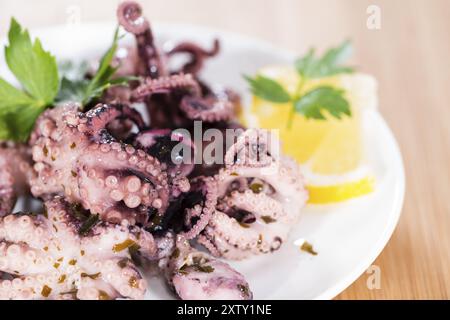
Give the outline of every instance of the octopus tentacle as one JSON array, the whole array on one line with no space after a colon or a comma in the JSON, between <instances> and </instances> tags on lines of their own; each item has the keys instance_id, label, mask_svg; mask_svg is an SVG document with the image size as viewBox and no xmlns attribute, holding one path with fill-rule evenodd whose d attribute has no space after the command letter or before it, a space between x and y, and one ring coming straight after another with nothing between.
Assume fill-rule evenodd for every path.
<instances>
[{"instance_id":1,"label":"octopus tentacle","mask_svg":"<svg viewBox=\"0 0 450 320\"><path fill-rule=\"evenodd\" d=\"M277 250L287 238L291 225L297 221L300 211L307 199L307 193L304 187L304 183L297 164L293 161L287 158L279 156L273 150L273 144L277 141L265 139L262 131L252 132L246 131L228 151L226 155L226 165L215 177L218 187L218 202L208 224L202 232L199 241L214 255L221 256L231 259L242 259L251 255L265 253Z\"/></svg>"},{"instance_id":2,"label":"octopus tentacle","mask_svg":"<svg viewBox=\"0 0 450 320\"><path fill-rule=\"evenodd\" d=\"M192 248L183 236L178 236L175 249L165 269L166 276L170 285L181 299L196 300L202 299L245 300L252 299L253 295L249 288L249 286L242 275L233 269L227 264L214 258L206 253L198 251Z\"/></svg>"},{"instance_id":3,"label":"octopus tentacle","mask_svg":"<svg viewBox=\"0 0 450 320\"><path fill-rule=\"evenodd\" d=\"M138 127L138 129L144 129L145 124L139 112L129 106L121 104L98 104L96 107L83 114L80 114L80 120L83 124L78 127L81 133L92 135L95 141L101 141L103 130L106 130L106 126L115 120L120 119L125 119L133 121ZM84 123L84 119L88 120Z\"/></svg>"},{"instance_id":4,"label":"octopus tentacle","mask_svg":"<svg viewBox=\"0 0 450 320\"><path fill-rule=\"evenodd\" d=\"M138 49L138 54L140 58L139 62L141 63L140 70L141 75L150 77L151 78L157 78L160 76L165 75L166 71L160 54L154 42L154 38L148 21L142 14L142 9L140 5L133 1L124 1L119 6L117 10L117 15L119 23L123 28L129 32L134 34L136 38Z\"/></svg>"},{"instance_id":5,"label":"octopus tentacle","mask_svg":"<svg viewBox=\"0 0 450 320\"><path fill-rule=\"evenodd\" d=\"M129 249L132 247L144 255L155 255L156 246L152 236L144 230L127 224L115 225L104 222L94 223L88 233L81 233L87 222L79 219L79 215L72 205L57 197L46 203L46 215L32 215L28 214L10 215L0 218L0 272L8 273L11 279L0 280L0 299L112 299L118 297L141 299L146 291L146 283L138 272ZM18 233L19 227L24 231Z\"/></svg>"},{"instance_id":6,"label":"octopus tentacle","mask_svg":"<svg viewBox=\"0 0 450 320\"><path fill-rule=\"evenodd\" d=\"M215 122L228 121L234 116L235 112L236 101L233 102L234 96L229 95L228 91L222 91L224 92L211 93L203 97L190 96L186 96L181 100L180 108L190 120L199 120L211 123Z\"/></svg>"},{"instance_id":7,"label":"octopus tentacle","mask_svg":"<svg viewBox=\"0 0 450 320\"><path fill-rule=\"evenodd\" d=\"M198 83L191 74L185 74L181 73L179 74L172 75L165 77L160 77L156 79L148 78L139 86L132 92L132 99L136 101L141 101L150 97L151 95L161 93L169 93L175 90L183 90L194 96L200 96L200 87Z\"/></svg>"},{"instance_id":8,"label":"octopus tentacle","mask_svg":"<svg viewBox=\"0 0 450 320\"><path fill-rule=\"evenodd\" d=\"M262 129L248 129L238 137L236 143L229 148L226 153L224 159L226 165L236 165L254 167L260 167L269 166L280 157L279 144L277 139L271 131Z\"/></svg>"},{"instance_id":9,"label":"octopus tentacle","mask_svg":"<svg viewBox=\"0 0 450 320\"><path fill-rule=\"evenodd\" d=\"M189 54L191 58L186 64L181 67L181 72L194 74L195 75L201 70L204 64L204 59L216 56L220 50L220 43L218 39L215 39L213 43L212 49L208 50L202 48L196 44L191 42L183 42L178 44L166 53L170 57L177 54L181 53L185 54Z\"/></svg>"},{"instance_id":10,"label":"octopus tentacle","mask_svg":"<svg viewBox=\"0 0 450 320\"><path fill-rule=\"evenodd\" d=\"M0 216L10 213L16 202L17 196L26 193L29 188L28 187L27 180L33 175L31 165L31 158L28 153L28 152L24 146L14 146L0 145Z\"/></svg>"},{"instance_id":11,"label":"octopus tentacle","mask_svg":"<svg viewBox=\"0 0 450 320\"><path fill-rule=\"evenodd\" d=\"M185 227L189 230L182 233L182 234L187 240L195 238L208 224L216 207L217 199L217 186L212 177L197 177L191 181L191 188L190 193L194 200L191 200L190 206L186 208Z\"/></svg>"},{"instance_id":12,"label":"octopus tentacle","mask_svg":"<svg viewBox=\"0 0 450 320\"><path fill-rule=\"evenodd\" d=\"M166 173L159 161L143 151L132 146L115 140L105 128L109 120L131 112L128 107L101 105L85 114L79 112L76 105L66 105L47 111L38 119L35 131L32 136L32 152L36 175L30 182L32 195L44 198L57 194L65 196L70 203L82 203L84 208L100 215L102 219L115 222L125 219L132 223L138 222L145 224L152 213L156 211L158 215L163 215L168 205L169 197L169 187Z\"/></svg>"},{"instance_id":13,"label":"octopus tentacle","mask_svg":"<svg viewBox=\"0 0 450 320\"><path fill-rule=\"evenodd\" d=\"M145 151L150 155L156 158L167 166L167 171L170 178L181 177L187 177L192 171L194 167L194 161L196 149L194 144L189 137L175 131L171 131L170 129L152 129L152 130L139 131L134 140L134 145L139 148ZM184 187L180 185L179 187L185 190L181 192L185 192L189 190L189 186ZM173 149L181 144L181 148ZM188 151L190 154L184 154L184 151Z\"/></svg>"}]
</instances>

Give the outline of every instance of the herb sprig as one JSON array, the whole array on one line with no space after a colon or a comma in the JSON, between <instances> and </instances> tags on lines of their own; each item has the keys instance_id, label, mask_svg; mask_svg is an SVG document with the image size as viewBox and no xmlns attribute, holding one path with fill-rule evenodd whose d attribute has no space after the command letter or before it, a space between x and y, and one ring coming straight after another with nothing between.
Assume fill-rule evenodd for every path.
<instances>
[{"instance_id":1,"label":"herb sprig","mask_svg":"<svg viewBox=\"0 0 450 320\"><path fill-rule=\"evenodd\" d=\"M100 61L98 69L95 75L90 80L83 77L79 79L71 79L67 76L63 76L61 83L61 89L57 97L57 102L68 102L66 101L79 102L83 107L93 100L101 96L104 91L112 86L119 85L127 85L129 81L136 80L136 77L118 77L113 79L113 75L118 71L118 66L111 66L118 46L119 37L117 28L114 34L112 45L102 57Z\"/></svg>"},{"instance_id":2,"label":"herb sprig","mask_svg":"<svg viewBox=\"0 0 450 320\"><path fill-rule=\"evenodd\" d=\"M327 85L323 85L315 87L309 90L304 89L307 82L313 79L317 79L344 73L350 73L354 71L351 67L341 65L348 58L351 53L351 44L348 40L337 47L329 49L320 57L315 57L315 50L311 49L305 56L300 58L295 61L295 68L299 76L299 82L295 91L293 94L288 93L280 83L272 79L262 75L257 75L254 77L244 76L248 83L253 94L261 99L275 103L291 103L292 107L288 121L288 128L292 125L293 118L296 112L308 118L322 120L327 119L323 112L326 110L329 114L338 119L341 119L342 115L351 116L351 109L344 90Z\"/></svg>"},{"instance_id":3,"label":"herb sprig","mask_svg":"<svg viewBox=\"0 0 450 320\"><path fill-rule=\"evenodd\" d=\"M51 105L58 92L59 86L59 76L55 57L43 49L40 41L37 38L33 43L27 30L24 30L13 17L8 34L9 45L5 47L5 60L10 70L22 86L22 90L16 88L0 77L0 140L6 140L25 141L33 127L36 119L41 112L47 107Z\"/></svg>"},{"instance_id":4,"label":"herb sprig","mask_svg":"<svg viewBox=\"0 0 450 320\"><path fill-rule=\"evenodd\" d=\"M39 39L32 41L28 31L21 26L13 17L8 34L8 44L5 48L5 60L10 70L20 84L21 88L17 88L0 77L0 141L7 140L25 142L33 129L37 117L47 108L52 107L57 103L71 101L80 103L84 106L95 99L101 96L104 91L114 85L127 85L131 78L113 78L118 68L111 66L118 46L118 31L115 32L112 45L102 57L97 71L91 79L70 80L64 76L61 81L55 56L44 50Z\"/></svg>"}]
</instances>

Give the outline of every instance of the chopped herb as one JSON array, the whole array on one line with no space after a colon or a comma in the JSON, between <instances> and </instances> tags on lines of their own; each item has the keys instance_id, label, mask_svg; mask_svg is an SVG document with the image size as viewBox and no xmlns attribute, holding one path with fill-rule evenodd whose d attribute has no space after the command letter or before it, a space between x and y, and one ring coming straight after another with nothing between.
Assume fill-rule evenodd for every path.
<instances>
[{"instance_id":1,"label":"chopped herb","mask_svg":"<svg viewBox=\"0 0 450 320\"><path fill-rule=\"evenodd\" d=\"M77 294L78 290L76 289L72 289L72 290L65 292L61 293L61 295L72 295L72 298L75 299L77 298Z\"/></svg>"},{"instance_id":2,"label":"chopped herb","mask_svg":"<svg viewBox=\"0 0 450 320\"><path fill-rule=\"evenodd\" d=\"M126 267L129 261L129 259L128 258L124 258L120 260L119 260L117 264L118 264L119 267L123 269L124 268Z\"/></svg>"},{"instance_id":3,"label":"chopped herb","mask_svg":"<svg viewBox=\"0 0 450 320\"><path fill-rule=\"evenodd\" d=\"M70 208L69 212L78 220L82 222L84 222L88 219L90 215L88 211L83 208L81 204L77 203L75 204L71 204L69 210Z\"/></svg>"},{"instance_id":4,"label":"chopped herb","mask_svg":"<svg viewBox=\"0 0 450 320\"><path fill-rule=\"evenodd\" d=\"M79 230L79 234L82 236L83 236L87 235L92 228L98 223L99 219L99 218L98 214L92 214L87 219L81 226Z\"/></svg>"},{"instance_id":5,"label":"chopped herb","mask_svg":"<svg viewBox=\"0 0 450 320\"><path fill-rule=\"evenodd\" d=\"M261 245L263 241L263 237L262 234L259 234L258 240L257 243L259 245Z\"/></svg>"},{"instance_id":6,"label":"chopped herb","mask_svg":"<svg viewBox=\"0 0 450 320\"><path fill-rule=\"evenodd\" d=\"M111 298L105 291L101 290L99 290L98 299L101 300L111 300Z\"/></svg>"},{"instance_id":7,"label":"chopped herb","mask_svg":"<svg viewBox=\"0 0 450 320\"><path fill-rule=\"evenodd\" d=\"M96 280L101 274L101 272L100 272L93 274L81 273L81 277L88 277L94 280Z\"/></svg>"},{"instance_id":8,"label":"chopped herb","mask_svg":"<svg viewBox=\"0 0 450 320\"><path fill-rule=\"evenodd\" d=\"M267 215L263 215L262 217L261 215L261 219L267 224L276 222L277 220Z\"/></svg>"},{"instance_id":9,"label":"chopped herb","mask_svg":"<svg viewBox=\"0 0 450 320\"><path fill-rule=\"evenodd\" d=\"M60 263L54 263L53 267L54 265L54 268L58 269L60 265Z\"/></svg>"},{"instance_id":10,"label":"chopped herb","mask_svg":"<svg viewBox=\"0 0 450 320\"><path fill-rule=\"evenodd\" d=\"M233 176L239 176L239 174L235 172L231 172L230 175Z\"/></svg>"},{"instance_id":11,"label":"chopped herb","mask_svg":"<svg viewBox=\"0 0 450 320\"><path fill-rule=\"evenodd\" d=\"M239 225L244 228L250 228L250 225L243 222L238 222Z\"/></svg>"},{"instance_id":12,"label":"chopped herb","mask_svg":"<svg viewBox=\"0 0 450 320\"><path fill-rule=\"evenodd\" d=\"M237 287L244 295L245 297L249 297L250 295L250 291L248 286L246 285L238 284Z\"/></svg>"},{"instance_id":13,"label":"chopped herb","mask_svg":"<svg viewBox=\"0 0 450 320\"><path fill-rule=\"evenodd\" d=\"M45 157L49 156L48 155L48 150L47 146L44 145L43 149L42 150Z\"/></svg>"},{"instance_id":14,"label":"chopped herb","mask_svg":"<svg viewBox=\"0 0 450 320\"><path fill-rule=\"evenodd\" d=\"M47 298L51 294L52 290L49 286L45 285L44 285L42 289L41 294L42 296Z\"/></svg>"},{"instance_id":15,"label":"chopped herb","mask_svg":"<svg viewBox=\"0 0 450 320\"><path fill-rule=\"evenodd\" d=\"M140 249L140 246L135 243L135 244L132 245L128 247L128 251L130 255L131 259L136 266L140 266L142 265L142 261L139 249Z\"/></svg>"},{"instance_id":16,"label":"chopped herb","mask_svg":"<svg viewBox=\"0 0 450 320\"><path fill-rule=\"evenodd\" d=\"M71 259L68 263L68 264L73 266L74 265L78 262L77 261L76 259Z\"/></svg>"},{"instance_id":17,"label":"chopped herb","mask_svg":"<svg viewBox=\"0 0 450 320\"><path fill-rule=\"evenodd\" d=\"M72 149L76 148L76 145L74 141L70 146L71 150Z\"/></svg>"},{"instance_id":18,"label":"chopped herb","mask_svg":"<svg viewBox=\"0 0 450 320\"><path fill-rule=\"evenodd\" d=\"M112 249L113 252L117 253L122 251L136 244L133 240L129 239L127 239L121 243L115 244Z\"/></svg>"},{"instance_id":19,"label":"chopped herb","mask_svg":"<svg viewBox=\"0 0 450 320\"><path fill-rule=\"evenodd\" d=\"M180 253L180 252L179 248L175 248L175 249L171 255L170 259L171 257L171 259L175 259L179 257Z\"/></svg>"},{"instance_id":20,"label":"chopped herb","mask_svg":"<svg viewBox=\"0 0 450 320\"><path fill-rule=\"evenodd\" d=\"M262 192L263 188L263 184L259 183L253 183L250 185L250 189L254 192L252 193L260 194L258 193Z\"/></svg>"},{"instance_id":21,"label":"chopped herb","mask_svg":"<svg viewBox=\"0 0 450 320\"><path fill-rule=\"evenodd\" d=\"M81 250L80 253L81 256L84 256L85 255L85 251L83 250Z\"/></svg>"},{"instance_id":22,"label":"chopped herb","mask_svg":"<svg viewBox=\"0 0 450 320\"><path fill-rule=\"evenodd\" d=\"M133 276L131 278L130 276L129 283L130 287L134 288L138 288L139 286L139 282L137 278Z\"/></svg>"},{"instance_id":23,"label":"chopped herb","mask_svg":"<svg viewBox=\"0 0 450 320\"><path fill-rule=\"evenodd\" d=\"M206 265L194 265L194 267L197 271L207 273L211 273L215 270L212 266Z\"/></svg>"},{"instance_id":24,"label":"chopped herb","mask_svg":"<svg viewBox=\"0 0 450 320\"><path fill-rule=\"evenodd\" d=\"M71 171L71 173L73 177L77 177L77 173L75 171Z\"/></svg>"},{"instance_id":25,"label":"chopped herb","mask_svg":"<svg viewBox=\"0 0 450 320\"><path fill-rule=\"evenodd\" d=\"M317 252L314 251L313 246L309 243L305 241L301 246L300 248L301 250L306 252L312 255L317 255Z\"/></svg>"},{"instance_id":26,"label":"chopped herb","mask_svg":"<svg viewBox=\"0 0 450 320\"><path fill-rule=\"evenodd\" d=\"M58 279L58 283L60 284L63 283L66 279L67 276L64 274L65 275L61 275Z\"/></svg>"},{"instance_id":27,"label":"chopped herb","mask_svg":"<svg viewBox=\"0 0 450 320\"><path fill-rule=\"evenodd\" d=\"M177 270L177 273L184 275L187 275L189 272L183 268L184 266L183 267Z\"/></svg>"}]
</instances>

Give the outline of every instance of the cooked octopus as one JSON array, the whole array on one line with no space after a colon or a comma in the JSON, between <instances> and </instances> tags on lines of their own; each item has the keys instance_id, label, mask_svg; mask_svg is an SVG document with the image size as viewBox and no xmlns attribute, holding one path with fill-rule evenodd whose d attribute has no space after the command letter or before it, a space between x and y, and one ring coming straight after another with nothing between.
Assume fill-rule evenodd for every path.
<instances>
[{"instance_id":1,"label":"cooked octopus","mask_svg":"<svg viewBox=\"0 0 450 320\"><path fill-rule=\"evenodd\" d=\"M298 220L301 208L305 205L307 198L307 193L304 187L304 183L297 164L284 157L274 157L274 153L270 153L271 145L276 142L263 139L263 130L258 130L254 135L247 130L228 151L225 157L227 164L214 178L217 185L217 204L209 222L198 238L198 242L204 245L213 255L233 259L242 259L255 254L271 252L278 249L286 239L292 224Z\"/></svg>"},{"instance_id":2,"label":"cooked octopus","mask_svg":"<svg viewBox=\"0 0 450 320\"><path fill-rule=\"evenodd\" d=\"M227 264L205 253L192 248L189 243L183 236L179 235L177 238L176 247L168 261L165 268L166 276L170 284L176 293L181 299L192 300L218 299L225 300L251 300L253 295L249 288L248 284L242 275L233 269Z\"/></svg>"},{"instance_id":3,"label":"cooked octopus","mask_svg":"<svg viewBox=\"0 0 450 320\"><path fill-rule=\"evenodd\" d=\"M125 219L132 223L146 224L151 215L163 215L168 204L169 190L166 171L162 169L159 161L145 152L115 139L108 131L106 126L110 121L122 117L129 117L135 120L139 127L143 126L141 117L132 109L123 105L100 105L85 113L79 111L76 105L70 104L46 111L38 120L30 142L36 175L30 182L32 195L45 199L54 195L64 195L67 201L74 203L81 203L84 208L100 215L103 220L114 222L120 222Z\"/></svg>"},{"instance_id":4,"label":"cooked octopus","mask_svg":"<svg viewBox=\"0 0 450 320\"><path fill-rule=\"evenodd\" d=\"M94 223L90 214L81 220L80 209L66 202L61 198L57 197L46 202L46 213L36 215L31 213L11 214L0 218L0 271L8 274L10 279L0 281L0 299L77 299L102 300L123 297L134 299L143 299L147 285L132 259L133 255L142 253L147 256L155 255L157 250L154 239L151 234L140 228L131 226L125 221L121 224L112 224L105 222Z\"/></svg>"},{"instance_id":5,"label":"cooked octopus","mask_svg":"<svg viewBox=\"0 0 450 320\"><path fill-rule=\"evenodd\" d=\"M26 146L18 145L17 146L4 144L5 145L0 145L0 216L10 213L16 202L18 196L28 193L29 186L27 182L33 174L31 163L31 157Z\"/></svg>"}]
</instances>

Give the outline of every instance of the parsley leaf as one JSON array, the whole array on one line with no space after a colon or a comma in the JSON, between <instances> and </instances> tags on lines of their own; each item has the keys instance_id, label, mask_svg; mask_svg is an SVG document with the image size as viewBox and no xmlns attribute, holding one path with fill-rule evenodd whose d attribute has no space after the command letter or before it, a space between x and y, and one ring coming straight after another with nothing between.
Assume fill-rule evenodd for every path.
<instances>
[{"instance_id":1,"label":"parsley leaf","mask_svg":"<svg viewBox=\"0 0 450 320\"><path fill-rule=\"evenodd\" d=\"M59 88L59 78L57 66L55 58L48 52L43 49L39 39L32 42L27 30L23 29L13 17L8 34L9 45L5 46L5 57L8 67L20 83L24 91L16 88L0 77L0 140L26 141L32 129L37 118L46 107L52 105Z\"/></svg>"},{"instance_id":2,"label":"parsley leaf","mask_svg":"<svg viewBox=\"0 0 450 320\"><path fill-rule=\"evenodd\" d=\"M61 89L56 100L60 102L71 101L79 102L84 106L93 100L101 96L105 90L112 86L121 85L128 85L128 82L137 79L136 77L121 77L112 79L118 68L111 66L118 46L119 35L118 37L118 29L116 29L113 39L113 42L111 46L101 58L98 69L96 73L91 80L83 78L74 79L70 79L69 76L64 76L61 82Z\"/></svg>"},{"instance_id":3,"label":"parsley leaf","mask_svg":"<svg viewBox=\"0 0 450 320\"><path fill-rule=\"evenodd\" d=\"M322 111L326 111L332 116L340 120L343 115L351 116L351 112L350 105L345 96L344 90L328 86L318 86L313 84L308 86L309 90L304 90L305 86L310 80L334 75L344 73L349 73L353 72L353 68L341 65L351 55L351 44L348 40L337 47L327 50L322 57L316 58L314 49L309 50L307 54L295 61L295 68L300 76L295 92L291 95L285 90L281 84L269 78L259 75L253 78L244 76L247 81L250 85L252 93L260 98L271 102L280 103L292 102L292 108L288 118L287 125L289 128L293 121L295 113L299 113L308 119L326 120L326 115Z\"/></svg>"},{"instance_id":4,"label":"parsley leaf","mask_svg":"<svg viewBox=\"0 0 450 320\"><path fill-rule=\"evenodd\" d=\"M23 90L16 88L0 77L0 140L26 141L33 129L37 117L48 107L54 106L56 102L65 102L70 101L79 102L85 105L93 99L100 97L104 90L114 85L126 85L129 81L137 78L132 77L112 78L118 68L111 65L118 46L118 29L116 29L112 45L102 57L98 70L91 80L84 78L86 71L80 66L78 72L83 74L83 78L71 79L66 69L70 69L70 65L63 66L62 70L63 77L61 82L55 57L48 52L44 50L39 39L35 39L34 44L27 30L22 28L13 17L8 34L9 43L5 48L5 57L8 67L20 83Z\"/></svg>"},{"instance_id":5,"label":"parsley leaf","mask_svg":"<svg viewBox=\"0 0 450 320\"><path fill-rule=\"evenodd\" d=\"M16 88L4 80L5 79L0 78L0 115L15 111L16 106L20 106L27 105L33 103L33 99L22 91Z\"/></svg>"},{"instance_id":6,"label":"parsley leaf","mask_svg":"<svg viewBox=\"0 0 450 320\"><path fill-rule=\"evenodd\" d=\"M257 96L265 100L276 103L286 103L292 100L288 92L277 82L269 78L265 77L261 75L257 75L256 77L252 78L248 76L244 76L251 86L251 90L255 96Z\"/></svg>"},{"instance_id":7,"label":"parsley leaf","mask_svg":"<svg viewBox=\"0 0 450 320\"><path fill-rule=\"evenodd\" d=\"M294 102L296 112L303 114L306 118L310 118L324 120L326 119L322 112L324 110L328 111L333 116L338 119L341 119L341 115L344 114L348 116L351 116L350 106L347 100L345 99L343 90L334 88L329 86L322 86L309 91Z\"/></svg>"},{"instance_id":8,"label":"parsley leaf","mask_svg":"<svg viewBox=\"0 0 450 320\"><path fill-rule=\"evenodd\" d=\"M335 75L342 73L349 73L353 72L353 68L340 65L342 63L351 55L352 48L350 41L345 41L338 47L329 49L321 58L314 58L315 51L312 49L303 57L295 61L295 66L299 74L303 77L312 79Z\"/></svg>"},{"instance_id":9,"label":"parsley leaf","mask_svg":"<svg viewBox=\"0 0 450 320\"><path fill-rule=\"evenodd\" d=\"M12 18L8 35L9 45L5 47L5 58L9 68L28 94L36 101L38 106L43 106L52 104L54 99L57 94L59 87L59 79L57 66L55 57L43 49L40 40L36 39L33 44L27 30L23 30L16 20Z\"/></svg>"}]
</instances>

